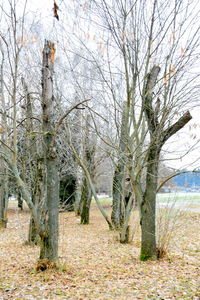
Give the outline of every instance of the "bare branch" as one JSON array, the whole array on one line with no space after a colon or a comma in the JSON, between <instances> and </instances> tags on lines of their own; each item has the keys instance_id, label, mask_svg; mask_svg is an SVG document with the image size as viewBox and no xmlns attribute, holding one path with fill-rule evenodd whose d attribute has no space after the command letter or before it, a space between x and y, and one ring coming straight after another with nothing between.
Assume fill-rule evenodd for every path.
<instances>
[{"instance_id":1,"label":"bare branch","mask_svg":"<svg viewBox=\"0 0 200 300\"><path fill-rule=\"evenodd\" d=\"M190 172L195 173L200 173L200 171L192 170L194 171L183 171L173 174L166 179L161 183L157 189L156 193L157 192L158 193L161 188L171 179L179 175L187 173L192 173Z\"/></svg>"},{"instance_id":2,"label":"bare branch","mask_svg":"<svg viewBox=\"0 0 200 300\"><path fill-rule=\"evenodd\" d=\"M62 124L64 120L74 109L78 109L78 106L82 104L91 100L92 99L86 99L73 106L62 116L58 122L55 127L56 131L56 133L58 132L59 128Z\"/></svg>"},{"instance_id":3,"label":"bare branch","mask_svg":"<svg viewBox=\"0 0 200 300\"><path fill-rule=\"evenodd\" d=\"M183 116L179 118L179 120L172 125L163 132L162 144L163 144L173 135L185 126L192 118L192 117L189 111L187 111Z\"/></svg>"},{"instance_id":4,"label":"bare branch","mask_svg":"<svg viewBox=\"0 0 200 300\"><path fill-rule=\"evenodd\" d=\"M154 110L152 105L153 97L153 90L156 84L158 75L160 71L160 67L156 65L154 65L150 72L147 76L146 84L144 94L144 110L146 115L149 128L151 132L154 132L156 127L158 124L158 122L155 111Z\"/></svg>"}]
</instances>

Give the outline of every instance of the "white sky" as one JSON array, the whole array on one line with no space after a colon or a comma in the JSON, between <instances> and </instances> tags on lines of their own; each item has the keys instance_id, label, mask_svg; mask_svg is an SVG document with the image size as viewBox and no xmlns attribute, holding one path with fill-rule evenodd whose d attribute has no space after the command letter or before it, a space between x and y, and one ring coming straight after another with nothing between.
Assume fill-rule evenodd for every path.
<instances>
[{"instance_id":1,"label":"white sky","mask_svg":"<svg viewBox=\"0 0 200 300\"><path fill-rule=\"evenodd\" d=\"M175 158L177 160L167 160L166 164L174 168L187 168L191 169L195 168L200 167L200 143L194 147L194 150L180 159L176 158L181 156L200 139L200 107L197 107L191 111L193 118L185 128L175 136L171 139L164 149L164 157L168 159ZM42 23L46 24L49 31L54 30L57 20L53 16L53 0L28 0L27 7L27 12L34 12L41 17L43 21ZM65 9L65 6L63 5L74 1L70 0L57 0L56 2L60 8L58 12L62 21L62 9ZM7 0L1 0L4 5ZM200 66L197 67L198 72L200 72ZM20 0L21 4L25 1ZM190 126L192 127L192 130L189 130ZM199 12L200 3L198 8ZM79 0L81 2L87 2ZM168 154L165 152L167 150Z\"/></svg>"}]
</instances>

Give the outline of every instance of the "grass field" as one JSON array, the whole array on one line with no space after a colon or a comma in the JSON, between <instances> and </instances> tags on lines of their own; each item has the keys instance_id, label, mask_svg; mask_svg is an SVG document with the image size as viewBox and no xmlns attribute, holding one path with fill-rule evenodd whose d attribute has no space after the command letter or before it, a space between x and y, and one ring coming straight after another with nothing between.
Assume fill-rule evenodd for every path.
<instances>
[{"instance_id":1,"label":"grass field","mask_svg":"<svg viewBox=\"0 0 200 300\"><path fill-rule=\"evenodd\" d=\"M200 193L182 192L174 192L170 193L159 193L157 196L158 201L165 201L167 200L172 201L191 202L195 202L200 204Z\"/></svg>"},{"instance_id":2,"label":"grass field","mask_svg":"<svg viewBox=\"0 0 200 300\"><path fill-rule=\"evenodd\" d=\"M200 193L179 192L173 192L171 193L158 193L157 196L157 204L164 204L167 206L179 206L179 205L185 208L189 208L193 207L198 208L198 206L200 211ZM100 198L102 205L112 205L112 198L110 197L103 197L105 198ZM93 203L95 203L95 201L93 198Z\"/></svg>"}]
</instances>

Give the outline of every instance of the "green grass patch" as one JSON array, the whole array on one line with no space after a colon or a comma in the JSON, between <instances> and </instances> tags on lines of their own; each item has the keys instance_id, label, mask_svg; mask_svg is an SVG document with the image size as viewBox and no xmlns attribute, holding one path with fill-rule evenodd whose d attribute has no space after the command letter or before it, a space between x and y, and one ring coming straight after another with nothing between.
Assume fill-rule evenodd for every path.
<instances>
[{"instance_id":1,"label":"green grass patch","mask_svg":"<svg viewBox=\"0 0 200 300\"><path fill-rule=\"evenodd\" d=\"M184 193L180 193L176 192L178 193L171 193L157 194L157 201L160 202L185 202L186 204L190 203L200 205L200 193L189 193L189 192Z\"/></svg>"}]
</instances>

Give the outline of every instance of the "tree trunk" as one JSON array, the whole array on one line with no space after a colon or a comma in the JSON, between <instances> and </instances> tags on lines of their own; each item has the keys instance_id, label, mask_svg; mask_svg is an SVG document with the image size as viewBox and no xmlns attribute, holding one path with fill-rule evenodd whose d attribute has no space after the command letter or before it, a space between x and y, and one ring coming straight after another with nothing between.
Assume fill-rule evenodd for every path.
<instances>
[{"instance_id":1,"label":"tree trunk","mask_svg":"<svg viewBox=\"0 0 200 300\"><path fill-rule=\"evenodd\" d=\"M34 170L35 174L35 182L32 182L32 185L34 185L32 189L32 200L34 204L37 209L39 215L41 214L40 209L40 205L45 198L46 196L46 183L44 165L44 159L40 158L36 158L36 167L35 165L36 170ZM31 215L29 226L28 238L28 242L31 244L37 245L40 239L35 223L34 219Z\"/></svg>"},{"instance_id":2,"label":"tree trunk","mask_svg":"<svg viewBox=\"0 0 200 300\"><path fill-rule=\"evenodd\" d=\"M37 229L35 225L34 218L31 216L29 224L28 239L28 243L32 245L37 245L39 241L39 235Z\"/></svg>"},{"instance_id":3,"label":"tree trunk","mask_svg":"<svg viewBox=\"0 0 200 300\"><path fill-rule=\"evenodd\" d=\"M79 167L77 167L76 176L76 181L75 196L75 200L74 207L75 215L79 216L80 215L80 211L82 210L80 210L81 194L83 178L83 173L82 175L81 171Z\"/></svg>"},{"instance_id":4,"label":"tree trunk","mask_svg":"<svg viewBox=\"0 0 200 300\"><path fill-rule=\"evenodd\" d=\"M46 259L51 262L56 262L58 258L58 219L59 197L59 178L58 173L57 150L55 140L55 127L53 123L54 115L54 108L53 85L53 67L55 56L55 48L54 44L49 41L45 41L45 44L43 52L42 84L42 97L43 119L43 131L44 153L44 159L46 167L46 180L47 186L46 203L44 213L42 220L43 224L43 229L40 233L41 240L40 259Z\"/></svg>"},{"instance_id":5,"label":"tree trunk","mask_svg":"<svg viewBox=\"0 0 200 300\"><path fill-rule=\"evenodd\" d=\"M20 190L18 188L17 194L18 208L21 208L19 209L23 210L23 199L22 199Z\"/></svg>"},{"instance_id":6,"label":"tree trunk","mask_svg":"<svg viewBox=\"0 0 200 300\"><path fill-rule=\"evenodd\" d=\"M47 160L47 207L45 213L45 217L44 221L45 221L44 227L45 229L40 236L41 240L40 259L47 259L50 261L57 261L58 257L58 218L59 196L59 178L57 170L57 162L53 157L51 160L50 156Z\"/></svg>"},{"instance_id":7,"label":"tree trunk","mask_svg":"<svg viewBox=\"0 0 200 300\"><path fill-rule=\"evenodd\" d=\"M3 162L1 162L1 165L0 170L3 175L1 175L0 182L0 227L6 228L7 226L7 217L8 197L8 179L7 170ZM2 142L7 143L8 136L7 117L6 105L5 101L4 92L4 66L5 58L3 49L0 43L1 62L0 63L0 92L1 108L2 112L1 117L1 138ZM6 148L5 151L7 150Z\"/></svg>"},{"instance_id":8,"label":"tree trunk","mask_svg":"<svg viewBox=\"0 0 200 300\"><path fill-rule=\"evenodd\" d=\"M44 175L44 163L43 159L37 159L36 165L37 171L36 169L35 180L35 185L33 190L32 191L32 200L37 210L39 216L41 214L40 209L40 205L45 198L46 190L46 185ZM31 216L29 225L28 240L29 243L34 245L38 245L40 238L33 216Z\"/></svg>"},{"instance_id":9,"label":"tree trunk","mask_svg":"<svg viewBox=\"0 0 200 300\"><path fill-rule=\"evenodd\" d=\"M82 110L77 110L73 119L74 122L73 129L74 143L74 147L78 155L81 155L82 153L83 147L82 143L76 142L80 139L78 137L83 135L83 125L82 127L83 121L83 114ZM73 164L74 163L76 168L75 175L76 179L75 196L74 209L75 213L77 216L80 215L80 209L81 193L83 177L83 175L79 166L77 163L75 156ZM81 127L80 125L81 123Z\"/></svg>"},{"instance_id":10,"label":"tree trunk","mask_svg":"<svg viewBox=\"0 0 200 300\"><path fill-rule=\"evenodd\" d=\"M37 154L38 150L36 146L36 140L35 135L31 134L34 131L33 120L32 98L30 93L29 92L28 87L23 77L21 79L24 91L25 103L24 102L26 120L24 124L26 131L23 147L26 154L24 163L25 165L25 175L26 181L30 182L32 200L35 206L37 206L39 202L40 201L36 201L36 197L38 185L37 183L38 181L38 163ZM37 245L39 238L39 237L35 224L33 217L31 215L30 219L28 237L28 243L33 244Z\"/></svg>"},{"instance_id":11,"label":"tree trunk","mask_svg":"<svg viewBox=\"0 0 200 300\"><path fill-rule=\"evenodd\" d=\"M74 207L75 213L78 217L80 214L80 210L81 194L81 190L80 183L77 183L76 187L75 196L75 202Z\"/></svg>"},{"instance_id":12,"label":"tree trunk","mask_svg":"<svg viewBox=\"0 0 200 300\"><path fill-rule=\"evenodd\" d=\"M129 243L130 241L130 229L129 222L131 214L131 212L133 208L134 201L133 200L133 194L132 194L129 199L127 204L125 208L124 219L124 221L121 228L120 237L120 243Z\"/></svg>"},{"instance_id":13,"label":"tree trunk","mask_svg":"<svg viewBox=\"0 0 200 300\"><path fill-rule=\"evenodd\" d=\"M145 191L143 196L143 200L140 207L141 211L141 219L140 219L142 239L141 242L141 250L140 259L144 261L150 259L154 260L157 259L156 250L156 195L158 175L158 169L160 152L161 148L154 145L152 145L149 149L148 157L147 161L148 167L147 165L146 186Z\"/></svg>"},{"instance_id":14,"label":"tree trunk","mask_svg":"<svg viewBox=\"0 0 200 300\"><path fill-rule=\"evenodd\" d=\"M83 160L84 160L93 182L93 186L94 186L94 182L95 162L94 160L96 147L96 140L91 131L90 132L91 120L91 116L88 114L86 117L84 136L83 149ZM90 206L92 198L92 192L88 179L86 178L86 174L84 174L83 183L82 181L81 197L80 204L81 224L89 224L89 220Z\"/></svg>"},{"instance_id":15,"label":"tree trunk","mask_svg":"<svg viewBox=\"0 0 200 300\"><path fill-rule=\"evenodd\" d=\"M85 199L84 195L83 197L84 193L84 188L86 184L86 179L87 181L85 174L83 174L82 177L80 187L79 187L80 189L79 194L80 192L79 199L80 197L79 202L77 200L76 206L77 204L76 210L75 212L77 216L81 216L83 206L83 202Z\"/></svg>"},{"instance_id":16,"label":"tree trunk","mask_svg":"<svg viewBox=\"0 0 200 300\"><path fill-rule=\"evenodd\" d=\"M115 170L114 176L113 179L113 195L112 210L111 217L112 223L115 229L118 230L120 229L121 225L121 210L122 192L122 184L124 176L124 166L118 165Z\"/></svg>"},{"instance_id":17,"label":"tree trunk","mask_svg":"<svg viewBox=\"0 0 200 300\"><path fill-rule=\"evenodd\" d=\"M130 241L130 226L128 225L126 226L124 226L122 231L120 233L120 243L125 244L129 243Z\"/></svg>"},{"instance_id":18,"label":"tree trunk","mask_svg":"<svg viewBox=\"0 0 200 300\"><path fill-rule=\"evenodd\" d=\"M6 228L7 226L7 215L8 197L8 184L7 179L8 181L7 175L5 175L5 179L3 178L1 179L0 188L0 228ZM5 172L7 171L4 168Z\"/></svg>"},{"instance_id":19,"label":"tree trunk","mask_svg":"<svg viewBox=\"0 0 200 300\"><path fill-rule=\"evenodd\" d=\"M113 226L116 230L120 229L123 225L124 215L123 217L124 212L123 205L123 181L125 174L125 167L127 167L126 162L127 164L127 155L126 151L128 147L129 135L128 123L129 117L129 110L128 103L124 102L123 106L122 117L121 128L119 146L118 161L115 170L113 181L113 198L112 209L111 218Z\"/></svg>"},{"instance_id":20,"label":"tree trunk","mask_svg":"<svg viewBox=\"0 0 200 300\"><path fill-rule=\"evenodd\" d=\"M91 189L88 183L86 178L84 178L84 181L82 187L81 201L82 205L81 212L81 224L89 224L89 220L90 206L92 198L92 194Z\"/></svg>"}]
</instances>

